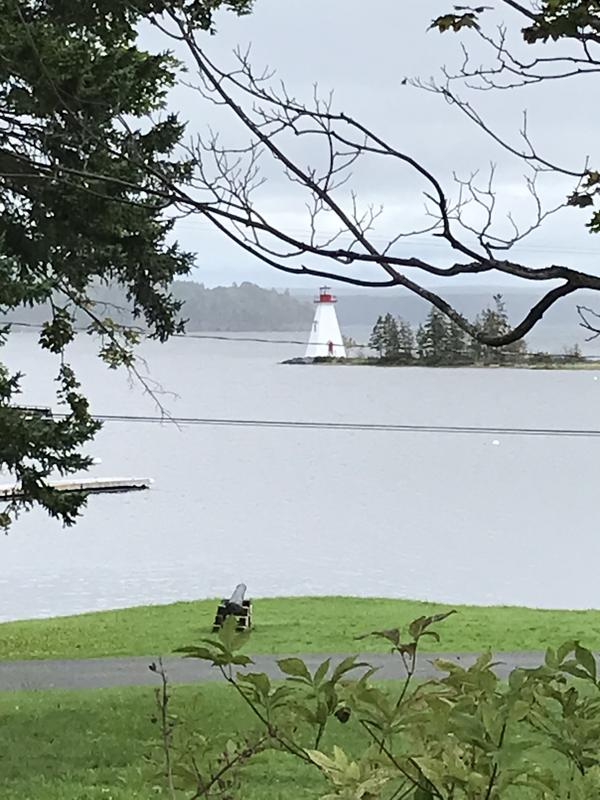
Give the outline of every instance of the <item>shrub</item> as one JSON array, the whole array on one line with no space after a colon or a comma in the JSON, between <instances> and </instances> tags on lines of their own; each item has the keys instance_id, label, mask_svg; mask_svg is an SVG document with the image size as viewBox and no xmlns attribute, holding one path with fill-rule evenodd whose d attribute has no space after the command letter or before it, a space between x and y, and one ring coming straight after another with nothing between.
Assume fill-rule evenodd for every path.
<instances>
[{"instance_id":1,"label":"shrub","mask_svg":"<svg viewBox=\"0 0 600 800\"><path fill-rule=\"evenodd\" d=\"M495 674L491 652L482 653L470 667L442 659L434 662L441 676L421 682L415 680L419 643L425 637L440 638L434 627L450 616L453 612L414 619L404 638L399 628L370 633L387 640L398 661L400 681L387 685L374 683L376 669L352 655L335 665L328 658L312 673L301 658L288 658L278 661L284 680L273 682L266 674L237 671L253 662L242 651L251 634L235 632L235 620L229 617L217 638L208 638L181 650L186 656L211 662L258 721L260 730L230 741L216 752L208 739L187 734L178 740L181 722L170 717L168 684L161 666L154 668L162 675L163 685L157 695L162 736L163 768L172 798L244 798L244 771L258 754L275 749L320 771L329 785L323 800L594 800L600 796L600 687L594 655L576 641L568 641L556 650L549 648L540 667L513 669L505 683ZM338 745L326 751L322 748L323 735L340 736L340 726L351 724L360 734L360 746L351 753Z\"/></svg>"}]
</instances>

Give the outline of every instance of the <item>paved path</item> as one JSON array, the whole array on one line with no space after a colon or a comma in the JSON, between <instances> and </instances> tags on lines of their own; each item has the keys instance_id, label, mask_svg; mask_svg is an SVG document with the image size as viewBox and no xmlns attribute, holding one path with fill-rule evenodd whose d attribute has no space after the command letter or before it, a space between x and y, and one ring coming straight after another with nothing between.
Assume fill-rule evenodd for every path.
<instances>
[{"instance_id":1,"label":"paved path","mask_svg":"<svg viewBox=\"0 0 600 800\"><path fill-rule=\"evenodd\" d=\"M150 656L134 657L104 658L73 660L37 660L0 662L0 690L22 690L57 688L98 688L134 685L158 685L158 677L147 668L157 658ZM222 680L220 672L205 662L171 656L162 659L171 683L194 683L200 681ZM543 662L543 653L522 651L494 654L494 661L500 662L496 669L498 676L505 677L514 667L534 667ZM403 673L398 656L370 653L361 655L360 659L380 668L377 677L383 679L402 677ZM418 677L431 677L438 674L431 662L438 657L445 658L465 666L471 664L477 656L473 654L442 654L424 653L419 656L417 672ZM254 664L249 667L250 671L265 672L275 679L283 677L275 661L286 656L280 655L261 655L253 657ZM334 664L345 658L344 654L300 654L312 671L328 656Z\"/></svg>"}]
</instances>

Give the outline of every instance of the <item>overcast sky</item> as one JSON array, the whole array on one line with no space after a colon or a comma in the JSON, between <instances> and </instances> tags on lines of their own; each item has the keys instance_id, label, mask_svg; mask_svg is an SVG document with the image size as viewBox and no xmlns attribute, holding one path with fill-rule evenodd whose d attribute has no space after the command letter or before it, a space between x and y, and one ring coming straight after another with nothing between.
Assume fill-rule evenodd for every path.
<instances>
[{"instance_id":1,"label":"overcast sky","mask_svg":"<svg viewBox=\"0 0 600 800\"><path fill-rule=\"evenodd\" d=\"M524 164L508 155L439 97L402 84L403 78L437 76L442 65L459 65L461 39L480 62L486 58L474 34L451 35L426 30L433 17L452 8L450 0L281 0L256 0L254 13L240 19L229 13L217 16L218 34L205 40L207 49L219 64L231 63L231 50L252 44L252 60L256 67L271 66L295 96L310 98L315 81L323 92L335 90L334 108L352 115L408 153L413 154L452 191L452 171L465 178L475 169L485 174L491 161L497 163L496 186L500 211L512 210L523 225L530 221L533 208L523 185ZM528 108L530 135L543 155L574 168L580 168L586 155L598 158L598 107L590 101L593 77L582 77L509 92L479 93L473 98L482 114L499 132L518 145L522 110ZM177 235L183 246L198 253L194 278L210 285L250 280L267 286L312 286L319 281L285 277L239 251L200 218L190 218L178 224ZM407 171L372 162L357 169L352 184L362 202L383 203L387 209L374 241L423 223L421 187ZM596 272L597 240L584 229L587 212L567 208L528 239L512 256L532 265L562 263ZM231 119L212 108L191 90L180 88L171 96L171 104L189 124L190 133L205 130L208 124L218 127L226 141L239 144L248 140ZM298 234L306 230L307 218L290 188L267 167L268 180L259 197L274 219ZM428 236L404 242L394 252L447 264L453 259L442 243ZM562 199L571 186L553 177L542 184L542 197L549 207ZM505 7L487 16L490 27L505 20L517 34L523 20ZM154 33L144 37L151 48L165 46Z\"/></svg>"}]
</instances>

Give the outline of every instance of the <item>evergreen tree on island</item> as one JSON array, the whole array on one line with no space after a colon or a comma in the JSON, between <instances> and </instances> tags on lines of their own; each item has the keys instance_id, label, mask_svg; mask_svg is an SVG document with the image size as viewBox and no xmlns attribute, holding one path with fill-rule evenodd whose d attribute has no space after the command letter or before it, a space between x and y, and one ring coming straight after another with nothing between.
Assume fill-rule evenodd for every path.
<instances>
[{"instance_id":1,"label":"evergreen tree on island","mask_svg":"<svg viewBox=\"0 0 600 800\"><path fill-rule=\"evenodd\" d=\"M369 339L368 346L379 354L379 358L383 358L385 346L384 345L384 321L382 316L380 314L373 328Z\"/></svg>"},{"instance_id":2,"label":"evergreen tree on island","mask_svg":"<svg viewBox=\"0 0 600 800\"><path fill-rule=\"evenodd\" d=\"M414 343L414 334L409 323L401 319L396 320L392 314L388 313L384 316L379 316L369 338L369 347L379 354L378 358L401 363L410 363L413 357Z\"/></svg>"},{"instance_id":3,"label":"evergreen tree on island","mask_svg":"<svg viewBox=\"0 0 600 800\"><path fill-rule=\"evenodd\" d=\"M400 357L407 363L410 363L414 358L415 338L412 326L406 321L400 318L398 319L398 330Z\"/></svg>"},{"instance_id":4,"label":"evergreen tree on island","mask_svg":"<svg viewBox=\"0 0 600 800\"><path fill-rule=\"evenodd\" d=\"M445 363L448 355L448 322L447 317L434 307L432 307L426 319L425 323L419 326L416 337L418 356L421 361L428 364L437 365Z\"/></svg>"},{"instance_id":5,"label":"evergreen tree on island","mask_svg":"<svg viewBox=\"0 0 600 800\"><path fill-rule=\"evenodd\" d=\"M477 339L471 339L470 346L471 361L484 364L497 363L504 363L508 361L517 361L526 354L527 350L526 342L522 339L500 348L493 348L480 343ZM511 328L504 300L501 294L494 294L493 299L493 306L485 309L478 315L474 324L479 333L502 336Z\"/></svg>"},{"instance_id":6,"label":"evergreen tree on island","mask_svg":"<svg viewBox=\"0 0 600 800\"><path fill-rule=\"evenodd\" d=\"M468 336L460 326L433 306L425 321L417 329L416 336L410 324L401 318L396 319L389 313L379 316L369 339L369 347L377 351L380 359L400 364L419 363L432 366L461 366L482 364L519 363L527 353L526 341L520 340L500 348L489 347ZM502 294L495 294L493 298L493 305L480 312L474 321L474 327L485 336L502 336L511 328Z\"/></svg>"},{"instance_id":7,"label":"evergreen tree on island","mask_svg":"<svg viewBox=\"0 0 600 800\"><path fill-rule=\"evenodd\" d=\"M400 355L400 342L398 326L394 317L388 312L383 319L383 329L384 351L385 358L391 360L397 360Z\"/></svg>"}]
</instances>

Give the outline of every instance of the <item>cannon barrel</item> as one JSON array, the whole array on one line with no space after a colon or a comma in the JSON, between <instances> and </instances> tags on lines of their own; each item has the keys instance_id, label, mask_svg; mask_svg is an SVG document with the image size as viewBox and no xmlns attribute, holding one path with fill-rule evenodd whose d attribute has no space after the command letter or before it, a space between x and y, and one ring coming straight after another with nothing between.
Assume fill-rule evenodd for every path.
<instances>
[{"instance_id":1,"label":"cannon barrel","mask_svg":"<svg viewBox=\"0 0 600 800\"><path fill-rule=\"evenodd\" d=\"M244 583L240 583L235 588L231 596L226 603L226 614L241 614L243 610L243 604L247 588Z\"/></svg>"},{"instance_id":2,"label":"cannon barrel","mask_svg":"<svg viewBox=\"0 0 600 800\"><path fill-rule=\"evenodd\" d=\"M231 616L237 618L236 630L241 631L248 631L252 626L252 601L244 598L247 588L244 583L240 583L235 588L230 598L225 598L221 600L218 606L213 625L213 632L219 631L227 618Z\"/></svg>"}]
</instances>

